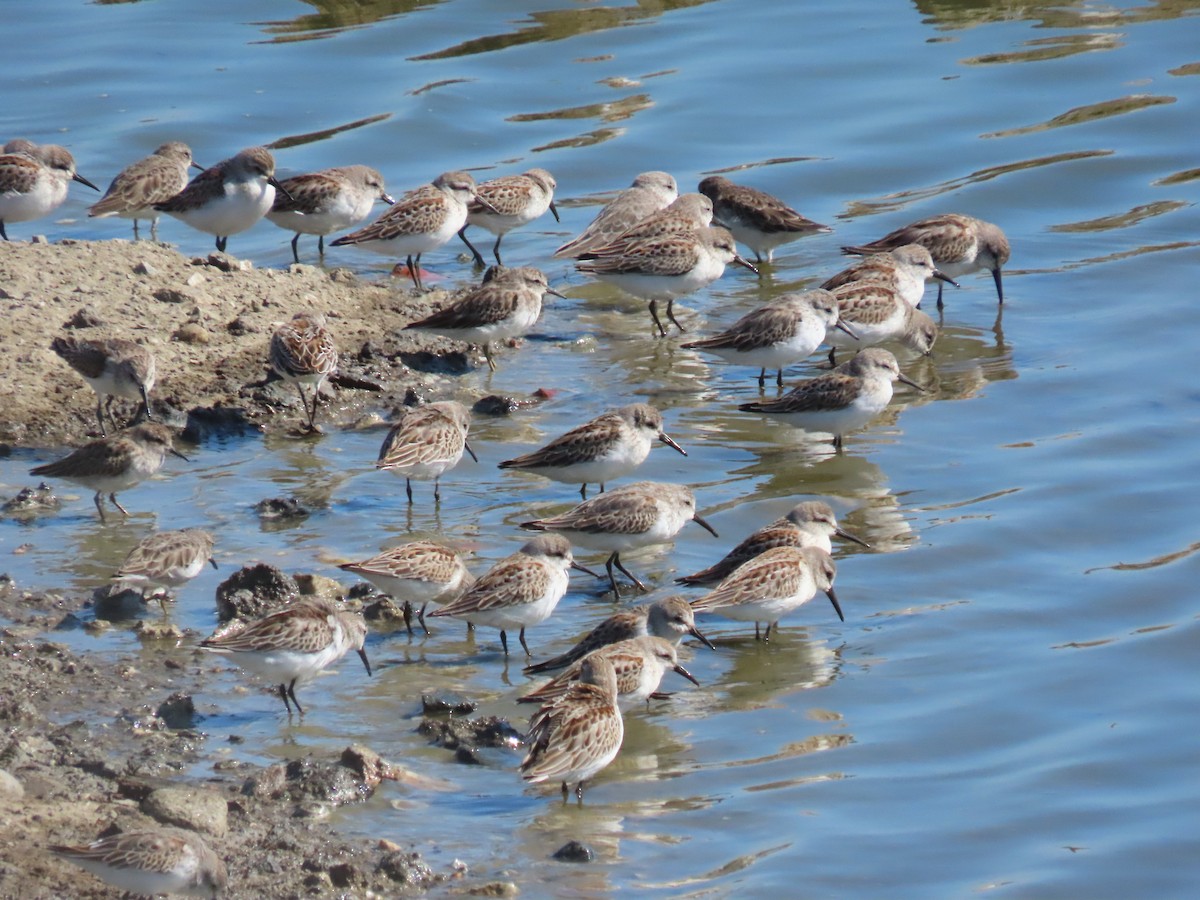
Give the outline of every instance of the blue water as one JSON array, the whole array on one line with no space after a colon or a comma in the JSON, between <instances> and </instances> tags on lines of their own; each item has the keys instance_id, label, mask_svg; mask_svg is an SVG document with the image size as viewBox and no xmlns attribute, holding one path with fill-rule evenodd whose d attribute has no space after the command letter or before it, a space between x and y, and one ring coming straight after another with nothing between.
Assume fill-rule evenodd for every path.
<instances>
[{"instance_id":1,"label":"blue water","mask_svg":"<svg viewBox=\"0 0 1200 900\"><path fill-rule=\"evenodd\" d=\"M339 813L340 829L410 843L440 865L458 856L483 876L509 874L527 895L595 896L620 889L668 895L1178 897L1195 893L1197 642L1195 321L1200 4L766 3L463 3L237 3L25 4L7 16L0 135L67 144L83 174L98 184L166 139L186 140L206 164L247 146L374 121L275 152L282 174L360 161L382 169L394 194L456 167L484 176L543 165L557 176L563 224L547 219L505 238L505 259L539 264L571 299L548 306L536 341L504 354L493 381L477 370L444 386L449 397L559 388L557 399L513 420L477 420L471 440L481 459L448 475L436 515L424 485L411 512L371 468L380 435L347 432L300 445L283 437L203 448L196 462L122 496L136 517L123 529L96 530L86 495L53 522L0 525L0 549L33 544L4 565L23 586L92 586L151 528L207 523L217 531L222 572L207 572L188 588L176 616L201 633L213 625L207 597L233 567L254 560L320 573L412 535L443 534L487 565L521 543L515 523L570 504L571 489L497 470L494 465L615 404L645 398L666 409L669 431L692 455L655 452L641 475L691 483L720 541L689 525L673 548L636 560L635 570L665 594L672 576L698 568L801 496L830 496L844 523L876 546L838 552L845 625L820 601L802 609L766 647L722 619L703 623L721 642L686 662L704 686L627 718L626 746L578 808L519 781L515 757L496 753L485 767L459 767L412 732L421 690L450 687L482 700L482 711L521 717L513 699L527 683L485 628L472 649L454 626L423 642L375 636L376 679L345 660L300 729L289 730L274 698L255 692L229 700L233 671L197 700L214 741L238 732L256 761L340 747L353 738L453 787L443 791L386 786L369 804ZM688 189L706 172L741 167L730 177L772 192L836 231L783 247L763 281L740 269L682 305L692 331L711 330L784 290L815 283L843 266L837 249L938 211L961 211L1002 225L1013 245L1002 312L986 274L947 294L943 334L932 361L901 357L904 369L934 391L899 393L890 412L833 458L827 446L735 410L758 391L749 374L652 339L644 310L549 258L553 247L585 226L599 198L646 169L667 169ZM534 652L556 650L612 607L582 578L552 620L529 633ZM54 220L9 227L10 237L128 238L128 222L87 220L78 186ZM281 492L310 498L317 512L289 529L261 530L247 503ZM289 236L266 223L230 240L231 251L266 267L290 263ZM569 837L596 848L599 863L580 867L544 862ZM211 239L164 219L159 234L188 254L209 250ZM81 646L116 657L140 652L133 636L72 637ZM423 260L436 274L464 283L470 272L447 247ZM392 261L332 250L328 262L382 275ZM11 494L37 458L0 459L0 483Z\"/></svg>"}]
</instances>

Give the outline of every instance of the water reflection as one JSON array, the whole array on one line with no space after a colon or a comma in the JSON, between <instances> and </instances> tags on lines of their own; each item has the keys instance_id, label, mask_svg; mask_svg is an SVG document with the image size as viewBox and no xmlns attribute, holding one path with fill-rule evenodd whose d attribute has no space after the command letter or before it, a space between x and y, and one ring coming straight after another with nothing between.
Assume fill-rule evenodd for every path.
<instances>
[{"instance_id":1,"label":"water reflection","mask_svg":"<svg viewBox=\"0 0 1200 900\"><path fill-rule=\"evenodd\" d=\"M1095 29L1102 27L1125 26L1142 22L1177 19L1191 15L1200 7L1200 0L1164 0L1132 8L1123 9L1116 6L1098 6L1088 2L1060 3L997 3L992 0L917 0L915 7L930 23L946 29L972 27L990 23L1029 20L1036 24L1031 27Z\"/></svg>"},{"instance_id":2,"label":"water reflection","mask_svg":"<svg viewBox=\"0 0 1200 900\"><path fill-rule=\"evenodd\" d=\"M303 0L309 5L314 7L317 11L286 21L255 23L262 26L265 33L276 37L262 43L280 43L328 37L350 28L366 26L387 18L403 15L423 8L437 5L444 0Z\"/></svg>"},{"instance_id":3,"label":"water reflection","mask_svg":"<svg viewBox=\"0 0 1200 900\"><path fill-rule=\"evenodd\" d=\"M490 52L529 43L559 41L585 34L611 29L658 17L667 12L703 5L714 0L642 0L634 6L601 6L531 12L528 17L535 23L504 34L483 36L464 41L442 50L411 57L412 60L430 60L458 57Z\"/></svg>"}]
</instances>

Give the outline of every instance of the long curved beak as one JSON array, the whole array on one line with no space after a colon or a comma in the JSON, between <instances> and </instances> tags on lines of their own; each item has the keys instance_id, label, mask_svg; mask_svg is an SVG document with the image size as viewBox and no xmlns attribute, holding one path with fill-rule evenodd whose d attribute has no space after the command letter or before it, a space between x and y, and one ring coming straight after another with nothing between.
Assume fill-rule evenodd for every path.
<instances>
[{"instance_id":1,"label":"long curved beak","mask_svg":"<svg viewBox=\"0 0 1200 900\"><path fill-rule=\"evenodd\" d=\"M922 392L924 392L928 389L901 373L898 376L898 380Z\"/></svg>"},{"instance_id":2,"label":"long curved beak","mask_svg":"<svg viewBox=\"0 0 1200 900\"><path fill-rule=\"evenodd\" d=\"M855 535L838 527L834 529L835 534L843 538L851 541L867 548L872 547L869 543Z\"/></svg>"},{"instance_id":3,"label":"long curved beak","mask_svg":"<svg viewBox=\"0 0 1200 900\"><path fill-rule=\"evenodd\" d=\"M826 593L832 604L838 616L840 621L844 622L845 620L843 613L836 595L832 587L825 592Z\"/></svg>"},{"instance_id":4,"label":"long curved beak","mask_svg":"<svg viewBox=\"0 0 1200 900\"><path fill-rule=\"evenodd\" d=\"M190 167L195 168L202 171L205 171L207 167L204 166L195 161L190 162Z\"/></svg>"},{"instance_id":5,"label":"long curved beak","mask_svg":"<svg viewBox=\"0 0 1200 900\"><path fill-rule=\"evenodd\" d=\"M464 441L464 448L466 451L477 464L478 462L478 457L472 449L469 444Z\"/></svg>"},{"instance_id":6,"label":"long curved beak","mask_svg":"<svg viewBox=\"0 0 1200 900\"><path fill-rule=\"evenodd\" d=\"M699 687L701 685L696 678L681 665L677 664L673 667L673 671Z\"/></svg>"},{"instance_id":7,"label":"long curved beak","mask_svg":"<svg viewBox=\"0 0 1200 900\"><path fill-rule=\"evenodd\" d=\"M717 531L706 521L698 515L693 515L693 521L711 533L715 537L719 537Z\"/></svg>"},{"instance_id":8,"label":"long curved beak","mask_svg":"<svg viewBox=\"0 0 1200 900\"><path fill-rule=\"evenodd\" d=\"M72 177L73 180L89 187L98 192L100 189L94 184L76 172Z\"/></svg>"},{"instance_id":9,"label":"long curved beak","mask_svg":"<svg viewBox=\"0 0 1200 900\"><path fill-rule=\"evenodd\" d=\"M758 276L759 273L759 269L747 260L739 255L735 255L732 262L751 271Z\"/></svg>"},{"instance_id":10,"label":"long curved beak","mask_svg":"<svg viewBox=\"0 0 1200 900\"><path fill-rule=\"evenodd\" d=\"M859 340L859 336L850 327L840 320L833 326L842 331L855 340Z\"/></svg>"},{"instance_id":11,"label":"long curved beak","mask_svg":"<svg viewBox=\"0 0 1200 900\"><path fill-rule=\"evenodd\" d=\"M716 650L715 645L702 633L694 625L687 633L696 638L708 648L712 650Z\"/></svg>"},{"instance_id":12,"label":"long curved beak","mask_svg":"<svg viewBox=\"0 0 1200 900\"><path fill-rule=\"evenodd\" d=\"M546 293L561 299L567 299L565 295L551 288L547 288L545 292Z\"/></svg>"},{"instance_id":13,"label":"long curved beak","mask_svg":"<svg viewBox=\"0 0 1200 900\"><path fill-rule=\"evenodd\" d=\"M359 648L357 652L365 667L369 677L373 674L367 655L364 648Z\"/></svg>"},{"instance_id":14,"label":"long curved beak","mask_svg":"<svg viewBox=\"0 0 1200 900\"><path fill-rule=\"evenodd\" d=\"M605 578L608 576L603 576L596 572L574 561L572 561L570 568L583 572L595 578Z\"/></svg>"},{"instance_id":15,"label":"long curved beak","mask_svg":"<svg viewBox=\"0 0 1200 900\"><path fill-rule=\"evenodd\" d=\"M664 432L660 432L658 438L660 441L686 457L688 454L677 442Z\"/></svg>"},{"instance_id":16,"label":"long curved beak","mask_svg":"<svg viewBox=\"0 0 1200 900\"><path fill-rule=\"evenodd\" d=\"M215 570L219 568L218 565L215 561L215 559L210 557L208 561L212 566Z\"/></svg>"},{"instance_id":17,"label":"long curved beak","mask_svg":"<svg viewBox=\"0 0 1200 900\"><path fill-rule=\"evenodd\" d=\"M388 194L384 192L381 192L378 198L384 202L388 205L394 205L395 201L393 197Z\"/></svg>"},{"instance_id":18,"label":"long curved beak","mask_svg":"<svg viewBox=\"0 0 1200 900\"><path fill-rule=\"evenodd\" d=\"M266 182L274 187L279 192L283 194L289 201L293 201L294 197L273 177L269 177Z\"/></svg>"},{"instance_id":19,"label":"long curved beak","mask_svg":"<svg viewBox=\"0 0 1200 900\"><path fill-rule=\"evenodd\" d=\"M995 283L998 295L999 303L1002 304L1004 299L1003 294L1001 271L999 267L991 271L992 272L994 283Z\"/></svg>"},{"instance_id":20,"label":"long curved beak","mask_svg":"<svg viewBox=\"0 0 1200 900\"><path fill-rule=\"evenodd\" d=\"M172 447L168 452L172 455L184 460L185 461L190 462L190 459L180 452Z\"/></svg>"},{"instance_id":21,"label":"long curved beak","mask_svg":"<svg viewBox=\"0 0 1200 900\"><path fill-rule=\"evenodd\" d=\"M549 205L549 209L557 222L561 222L561 220L555 204L552 200Z\"/></svg>"},{"instance_id":22,"label":"long curved beak","mask_svg":"<svg viewBox=\"0 0 1200 900\"><path fill-rule=\"evenodd\" d=\"M932 275L933 278L950 284L960 288L960 284L944 273L934 268Z\"/></svg>"}]
</instances>

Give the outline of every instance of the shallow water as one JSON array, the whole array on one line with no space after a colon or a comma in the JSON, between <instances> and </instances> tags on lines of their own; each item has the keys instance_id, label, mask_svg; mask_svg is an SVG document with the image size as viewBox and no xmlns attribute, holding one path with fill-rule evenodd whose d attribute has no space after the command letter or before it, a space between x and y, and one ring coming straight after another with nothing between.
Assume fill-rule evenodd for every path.
<instances>
[{"instance_id":1,"label":"shallow water","mask_svg":"<svg viewBox=\"0 0 1200 900\"><path fill-rule=\"evenodd\" d=\"M624 750L577 807L516 777L516 756L496 752L485 767L460 767L413 732L422 691L453 688L518 721L519 659L506 670L494 632L483 628L472 647L455 624L422 641L373 636L374 679L351 658L309 691L309 716L290 726L273 696L229 693L243 679L230 670L196 701L214 742L246 735L238 751L259 762L343 747L352 738L449 784L445 791L386 786L367 805L338 812L340 829L411 842L438 865L460 857L477 873L513 872L527 895L594 896L622 888L668 895L958 896L985 891L1025 897L1185 896L1197 883L1195 751L1188 726L1196 717L1195 487L1194 279L1197 251L1195 127L1200 90L1200 4L800 3L499 4L482 2L260 3L83 4L48 0L8 17L0 136L66 143L84 175L99 183L167 138L186 140L204 163L272 141L282 174L359 161L382 169L394 194L459 166L485 177L543 165L558 177L563 224L546 219L505 239L505 259L541 265L570 299L549 304L535 341L446 385L450 397L558 388L555 400L508 420L476 420L471 442L481 458L444 478L440 509L423 484L410 511L399 484L371 468L382 433L343 433L305 442L273 437L209 445L122 498L134 517L100 529L86 494L51 520L0 523L4 565L22 587L95 586L148 530L204 524L218 532L218 562L187 588L173 618L203 635L213 627L212 590L239 565L255 560L332 575L334 564L416 536L440 535L487 565L522 543L518 522L571 505L572 489L494 466L610 406L642 398L661 406L688 459L659 448L639 476L689 482L721 540L689 525L674 546L629 561L658 594L803 496L830 497L844 523L876 548L838 548L843 625L818 597L763 647L739 623L703 622L720 650L696 650L686 664L703 685L628 717ZM1003 225L1014 247L1001 315L987 275L948 293L943 332L933 360L900 359L930 393L901 390L887 415L832 457L828 445L735 409L758 392L751 373L652 339L645 310L548 255L587 223L603 195L658 167L688 188L716 169L776 194L836 231L783 247L761 281L739 269L682 305L689 330L703 334L785 290L816 283L843 265L837 250L927 214L959 210ZM528 635L535 654L557 650L612 608L597 583L577 575L557 615ZM76 187L55 220L10 226L10 237L128 237L128 222L85 219L86 193ZM290 263L289 236L265 223L230 240L231 251L266 267ZM315 512L289 528L261 528L250 504L293 493ZM51 450L0 459L0 493L12 494ZM71 644L114 656L144 652L120 629L98 638L66 632ZM571 837L598 850L593 866L536 865ZM211 239L165 219L159 233L187 254L208 251ZM426 267L456 285L471 275L452 250L427 254ZM391 261L332 250L328 262L382 275Z\"/></svg>"}]
</instances>

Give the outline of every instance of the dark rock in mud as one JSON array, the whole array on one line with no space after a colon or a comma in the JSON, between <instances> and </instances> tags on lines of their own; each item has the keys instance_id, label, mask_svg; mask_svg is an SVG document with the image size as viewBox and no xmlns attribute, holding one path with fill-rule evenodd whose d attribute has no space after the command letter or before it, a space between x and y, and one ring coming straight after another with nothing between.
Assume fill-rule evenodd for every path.
<instances>
[{"instance_id":1,"label":"dark rock in mud","mask_svg":"<svg viewBox=\"0 0 1200 900\"><path fill-rule=\"evenodd\" d=\"M301 592L295 580L277 568L269 565L260 563L253 566L244 567L218 586L216 593L216 601L219 621L224 622L236 617L254 619L295 600Z\"/></svg>"}]
</instances>

